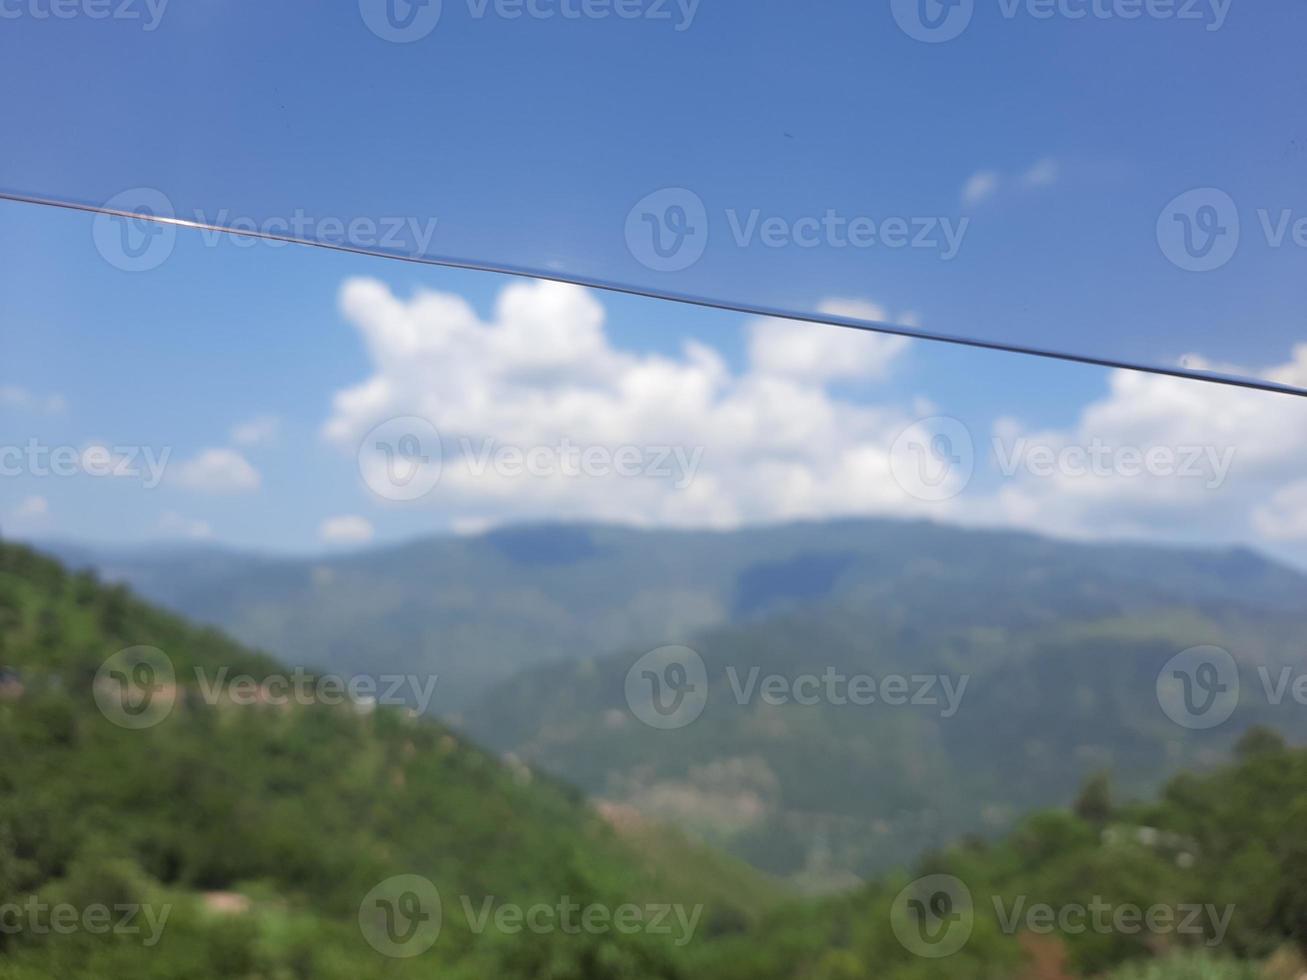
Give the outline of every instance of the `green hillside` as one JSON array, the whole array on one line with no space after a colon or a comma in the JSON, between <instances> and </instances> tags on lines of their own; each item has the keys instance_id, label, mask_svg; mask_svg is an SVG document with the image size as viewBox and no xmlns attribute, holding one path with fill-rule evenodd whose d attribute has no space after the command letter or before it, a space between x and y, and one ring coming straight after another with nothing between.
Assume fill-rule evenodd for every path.
<instances>
[{"instance_id":1,"label":"green hillside","mask_svg":"<svg viewBox=\"0 0 1307 980\"><path fill-rule=\"evenodd\" d=\"M272 651L284 662L346 673L386 671L440 675L433 708L442 716L467 711L489 687L533 665L585 659L690 640L712 630L757 622L806 606L846 602L906 631L1013 629L1142 613L1153 609L1235 602L1270 611L1300 610L1307 586L1305 577L1243 549L1193 550L1135 545L1086 545L1006 531L973 530L924 522L860 519L748 528L730 532L646 530L594 525L542 525L504 528L474 537L438 537L346 555L296 560L208 548L105 550L63 546L55 550L72 566L95 566L108 579L125 581L145 597L194 620L216 625L249 645Z\"/></svg>"},{"instance_id":2,"label":"green hillside","mask_svg":"<svg viewBox=\"0 0 1307 980\"><path fill-rule=\"evenodd\" d=\"M773 917L748 939L725 939L706 951L705 974L729 980L763 976L837 980L915 980L943 976L956 980L1111 978L1121 980L1293 980L1302 975L1307 932L1307 750L1287 748L1278 736L1259 728L1242 740L1238 763L1204 777L1185 774L1171 781L1156 803L1113 804L1109 783L1091 779L1072 810L1047 810L1025 818L1012 833L994 844L972 840L925 857L913 870L880 880L851 895ZM957 897L942 929L914 932L912 898L927 898L937 888Z\"/></svg>"},{"instance_id":3,"label":"green hillside","mask_svg":"<svg viewBox=\"0 0 1307 980\"><path fill-rule=\"evenodd\" d=\"M1067 803L1087 773L1110 768L1126 793L1151 794L1169 774L1223 762L1240 733L1252 724L1268 724L1307 739L1307 716L1291 698L1275 706L1265 696L1257 668L1303 670L1307 616L1227 602L1157 607L1148 613L1011 626L964 626L930 619L894 622L877 604L846 601L812 606L742 625L707 631L690 643L705 663L709 687L703 714L684 728L660 731L640 723L626 705L626 675L643 650L530 670L492 690L467 717L476 737L559 775L595 796L634 806L652 817L679 824L766 871L815 890L839 888L971 832L994 836L1030 809ZM1170 657L1197 644L1221 645L1242 662L1243 705L1226 724L1210 731L1187 731L1163 714L1156 695L1157 676ZM842 677L905 678L904 698L920 696L936 704L832 703L823 694L813 704L771 703L756 693L739 702L749 678L821 676L829 670Z\"/></svg>"},{"instance_id":4,"label":"green hillside","mask_svg":"<svg viewBox=\"0 0 1307 980\"><path fill-rule=\"evenodd\" d=\"M477 926L465 910L538 903L704 907L693 934L696 941L745 929L777 901L778 891L759 876L668 831L631 834L593 810L576 793L522 767L502 764L442 726L395 709L364 710L353 705L249 706L202 697L194 668L267 676L283 668L209 630L198 630L82 573L74 574L22 547L0 544L0 909L32 902L74 907L138 905L168 914L155 943L146 945L147 932L52 934L38 911L17 934L0 928L0 975L7 977L342 977L669 977L682 975L677 944L650 932L544 936ZM360 925L360 907L373 888L396 875L423 875L440 891L444 922L432 948L413 959L386 958L368 945ZM123 728L96 706L107 684L100 665L115 651L143 645L164 651L176 670L177 690L128 673L172 709L148 728Z\"/></svg>"},{"instance_id":5,"label":"green hillside","mask_svg":"<svg viewBox=\"0 0 1307 980\"><path fill-rule=\"evenodd\" d=\"M1307 753L1261 727L1242 736L1233 766L1174 778L1154 803L1136 803L1104 777L1089 780L1071 808L1041 810L990 841L968 836L914 863L901 851L894 871L835 899L787 898L770 881L626 807L586 805L576 793L528 768L491 757L443 726L398 710L354 704L283 707L208 697L187 678L223 665L262 678L281 669L275 662L22 548L0 543L0 976L7 980L238 977L250 980L439 976L583 980L714 977L724 980L919 980L944 975L961 980L1295 980L1307 938ZM513 928L504 910L560 907L577 908L634 909L633 929ZM107 700L105 658L143 643L166 652L178 678L175 688L127 665L114 695L151 693L164 701ZM1171 913L1146 929L1076 927L1056 918L1064 910L1093 904ZM1147 642L1177 625L1113 624L1107 635ZM964 904L938 906L939 875L966 887ZM419 876L439 891L439 935L430 933L432 906L411 877ZM641 909L692 912L657 932ZM1011 773L989 775L991 795L1022 782ZM958 941L945 959L922 954L929 943ZM1101 624L1066 634L1079 642L1103 636ZM77 923L59 932L56 909L73 910ZM1048 906L1052 921L1022 910Z\"/></svg>"}]
</instances>

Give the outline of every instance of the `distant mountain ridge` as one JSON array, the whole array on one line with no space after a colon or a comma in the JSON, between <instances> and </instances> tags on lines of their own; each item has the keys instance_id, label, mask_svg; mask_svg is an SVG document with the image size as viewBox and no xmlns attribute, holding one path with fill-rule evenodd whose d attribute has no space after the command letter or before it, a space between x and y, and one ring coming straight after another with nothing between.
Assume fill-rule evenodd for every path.
<instances>
[{"instance_id":1,"label":"distant mountain ridge","mask_svg":"<svg viewBox=\"0 0 1307 980\"><path fill-rule=\"evenodd\" d=\"M859 519L754 527L733 531L642 530L604 525L564 524L509 527L473 537L435 537L338 556L284 558L205 547L112 549L54 543L43 546L74 566L88 566L191 618L221 626L243 641L294 663L330 670L439 674L436 711L459 712L523 668L690 640L706 630L745 623L806 605L847 599L876 609L889 620L1009 625L1123 614L1161 606L1227 602L1282 611L1298 608L1307 592L1307 576L1241 548L1200 550L1130 544L1080 544L1009 531L974 530L924 522Z\"/></svg>"}]
</instances>

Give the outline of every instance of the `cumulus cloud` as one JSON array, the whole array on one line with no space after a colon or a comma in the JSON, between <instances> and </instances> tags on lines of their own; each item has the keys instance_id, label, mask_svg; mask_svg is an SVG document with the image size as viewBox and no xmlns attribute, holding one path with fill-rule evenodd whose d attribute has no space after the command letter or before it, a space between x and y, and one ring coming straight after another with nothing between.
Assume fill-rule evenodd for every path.
<instances>
[{"instance_id":1,"label":"cumulus cloud","mask_svg":"<svg viewBox=\"0 0 1307 980\"><path fill-rule=\"evenodd\" d=\"M890 398L879 382L894 372L910 342L904 338L774 319L745 322L743 363L732 367L716 349L688 340L675 356L621 350L606 335L603 309L593 294L576 286L521 282L506 288L484 322L459 296L424 292L404 300L373 279L352 279L341 288L341 309L363 338L372 366L370 375L336 394L323 436L375 477L395 461L362 438L384 421L407 415L429 420L442 434L440 483L422 500L466 534L515 519L577 519L699 527L849 515L919 516L978 524L1020 527L1070 537L1281 542L1307 539L1307 400L1136 372L1110 371L1105 394L1079 409L1073 423L1056 429L1015 418L1000 419L987 431L972 423L976 477L913 488L901 464L930 467L963 449L966 435L952 431L947 447L917 432L950 431L916 421L948 412L925 398ZM1288 383L1307 384L1307 344L1286 363L1248 372ZM829 301L826 312L892 322L909 318L863 301ZM623 450L634 450L636 466L624 476L613 465ZM638 465L665 450L666 472ZM589 472L579 463L586 449L604 466ZM572 470L564 462L564 446L574 453Z\"/></svg>"},{"instance_id":2,"label":"cumulus cloud","mask_svg":"<svg viewBox=\"0 0 1307 980\"><path fill-rule=\"evenodd\" d=\"M261 483L261 477L257 470L237 451L225 448L212 448L201 451L195 458L179 463L175 472L175 480L178 485L194 491L216 494L226 494L248 492L258 489Z\"/></svg>"},{"instance_id":3,"label":"cumulus cloud","mask_svg":"<svg viewBox=\"0 0 1307 980\"><path fill-rule=\"evenodd\" d=\"M0 386L0 405L11 409L40 414L51 415L63 414L67 409L67 402L62 394L55 393L39 395L22 386L8 384Z\"/></svg>"},{"instance_id":4,"label":"cumulus cloud","mask_svg":"<svg viewBox=\"0 0 1307 980\"><path fill-rule=\"evenodd\" d=\"M975 206L991 198L997 193L999 182L999 175L993 171L980 171L970 176L964 184L961 195L963 203L968 206Z\"/></svg>"},{"instance_id":5,"label":"cumulus cloud","mask_svg":"<svg viewBox=\"0 0 1307 980\"><path fill-rule=\"evenodd\" d=\"M269 415L260 415L243 422L233 427L230 435L232 442L239 446L250 447L256 447L269 445L275 442L280 429L280 421L277 417Z\"/></svg>"},{"instance_id":6,"label":"cumulus cloud","mask_svg":"<svg viewBox=\"0 0 1307 980\"><path fill-rule=\"evenodd\" d=\"M839 379L882 379L910 343L907 337L859 331L847 328L826 329L809 323L768 317L751 323L749 337L749 359L755 373L815 383ZM821 304L819 312L831 315L908 326L916 326L916 316L910 313L893 319L884 307L864 301L850 300L831 300Z\"/></svg>"},{"instance_id":7,"label":"cumulus cloud","mask_svg":"<svg viewBox=\"0 0 1307 980\"><path fill-rule=\"evenodd\" d=\"M1307 400L1138 372L1114 371L1109 376L1109 393L1083 408L1073 428L1041 431L1009 419L998 422L986 449L1012 460L1038 446L1061 454L1069 449L1082 461L1096 446L1104 463L1099 472L1055 472L1048 476L1032 474L1029 466L1019 465L998 493L994 515L999 521L1081 536L1112 534L1191 537L1291 539L1307 528L1307 462L1301 450L1307 443ZM1300 385L1307 377L1307 345L1299 345L1288 363L1246 373ZM1187 361L1199 369L1211 366L1196 357Z\"/></svg>"},{"instance_id":8,"label":"cumulus cloud","mask_svg":"<svg viewBox=\"0 0 1307 980\"><path fill-rule=\"evenodd\" d=\"M185 517L172 511L162 514L158 523L158 529L164 536L194 540L209 540L214 536L212 527L207 521Z\"/></svg>"},{"instance_id":9,"label":"cumulus cloud","mask_svg":"<svg viewBox=\"0 0 1307 980\"><path fill-rule=\"evenodd\" d=\"M330 518L322 522L319 529L319 539L331 544L362 544L371 541L374 536L374 528L371 522L361 516L351 515L344 515Z\"/></svg>"},{"instance_id":10,"label":"cumulus cloud","mask_svg":"<svg viewBox=\"0 0 1307 980\"><path fill-rule=\"evenodd\" d=\"M1057 181L1059 174L1059 169L1055 160L1045 157L1033 164L1020 178L1022 184L1029 187L1043 187L1052 185Z\"/></svg>"},{"instance_id":11,"label":"cumulus cloud","mask_svg":"<svg viewBox=\"0 0 1307 980\"><path fill-rule=\"evenodd\" d=\"M1060 170L1057 161L1050 157L1045 157L1036 161L1027 169L1014 175L1005 175L993 170L985 170L974 173L964 183L961 193L962 203L968 207L975 207L996 197L1000 191L1013 187L1030 190L1052 186L1059 180Z\"/></svg>"},{"instance_id":12,"label":"cumulus cloud","mask_svg":"<svg viewBox=\"0 0 1307 980\"><path fill-rule=\"evenodd\" d=\"M1307 478L1285 486L1274 492L1270 500L1255 509L1253 515L1254 526L1263 537L1272 540L1297 541L1307 540Z\"/></svg>"},{"instance_id":13,"label":"cumulus cloud","mask_svg":"<svg viewBox=\"0 0 1307 980\"><path fill-rule=\"evenodd\" d=\"M48 517L50 509L48 501L44 496L32 495L23 499L12 511L13 519L19 522L32 522Z\"/></svg>"},{"instance_id":14,"label":"cumulus cloud","mask_svg":"<svg viewBox=\"0 0 1307 980\"><path fill-rule=\"evenodd\" d=\"M908 341L854 330L766 320L748 325L748 364L732 371L718 351L687 340L677 357L617 349L605 334L603 309L590 291L550 282L521 282L505 287L486 323L458 296L424 291L404 301L375 279L351 279L341 288L341 311L360 333L373 366L370 377L336 394L324 437L352 457L372 428L392 418L417 415L439 429L444 459L439 485L425 500L446 510L453 527L480 527L515 518L572 517L649 524L714 526L845 513L921 513L922 505L891 479L888 447L914 417L915 407L874 405L832 395L828 381L858 379L874 383L904 349ZM367 478L383 474L390 460L369 444L359 457ZM886 320L883 309L842 301L825 307Z\"/></svg>"}]
</instances>

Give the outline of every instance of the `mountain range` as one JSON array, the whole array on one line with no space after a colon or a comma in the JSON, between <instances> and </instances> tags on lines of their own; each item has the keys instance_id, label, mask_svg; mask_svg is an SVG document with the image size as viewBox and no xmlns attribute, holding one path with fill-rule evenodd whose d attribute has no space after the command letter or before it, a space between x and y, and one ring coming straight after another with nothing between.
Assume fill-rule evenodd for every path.
<instances>
[{"instance_id":1,"label":"mountain range","mask_svg":"<svg viewBox=\"0 0 1307 980\"><path fill-rule=\"evenodd\" d=\"M1088 544L919 522L848 520L718 532L654 531L583 525L518 526L468 538L437 538L331 558L285 559L205 549L110 551L60 547L62 556L293 663L344 673L438 675L433 710L483 744L566 780L602 801L679 827L805 889L837 890L965 834L1000 835L1026 809L1066 803L1088 774L1111 769L1124 793L1148 794L1179 768L1216 766L1247 727L1267 723L1293 734L1307 730L1296 702L1271 703L1259 672L1306 669L1307 576L1241 548L1197 550L1132 544ZM1208 732L1176 725L1159 704L1158 673L1182 650L1206 645L1224 648L1239 666L1243 698L1231 721ZM703 716L676 731L641 724L628 699L628 674L649 650L685 644L702 660L708 687ZM762 696L760 684L828 677L908 684L907 703L853 704L822 691L813 704Z\"/></svg>"}]
</instances>

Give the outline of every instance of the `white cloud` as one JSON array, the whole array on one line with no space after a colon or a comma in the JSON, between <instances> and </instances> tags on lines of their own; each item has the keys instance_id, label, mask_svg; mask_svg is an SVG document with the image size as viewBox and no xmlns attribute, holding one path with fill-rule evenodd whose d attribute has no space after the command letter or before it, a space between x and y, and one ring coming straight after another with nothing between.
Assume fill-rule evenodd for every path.
<instances>
[{"instance_id":1,"label":"white cloud","mask_svg":"<svg viewBox=\"0 0 1307 980\"><path fill-rule=\"evenodd\" d=\"M187 518L175 512L169 511L161 515L158 525L159 531L168 536L196 540L207 540L213 538L213 529L207 521L196 519Z\"/></svg>"},{"instance_id":2,"label":"white cloud","mask_svg":"<svg viewBox=\"0 0 1307 980\"><path fill-rule=\"evenodd\" d=\"M32 495L23 499L11 514L15 520L26 523L43 519L49 515L49 504L47 498L37 495Z\"/></svg>"},{"instance_id":3,"label":"white cloud","mask_svg":"<svg viewBox=\"0 0 1307 980\"><path fill-rule=\"evenodd\" d=\"M1051 186L1059 179L1060 171L1057 161L1050 157L1043 157L1035 162L1026 170L1014 176L1005 175L993 170L979 171L971 175L963 185L961 198L964 205L970 207L977 206L996 197L1000 190L1016 185L1021 188L1033 189Z\"/></svg>"},{"instance_id":4,"label":"white cloud","mask_svg":"<svg viewBox=\"0 0 1307 980\"><path fill-rule=\"evenodd\" d=\"M1106 393L1080 409L1073 423L1055 430L1004 418L989 433L973 427L978 473L964 493L948 500L921 502L899 487L889 465L891 445L915 420L947 412L925 399L870 401L876 381L892 372L908 340L860 331L772 320L745 323L745 364L733 369L717 351L690 340L676 356L625 351L609 342L596 296L575 286L523 282L507 287L486 323L459 297L425 292L403 301L375 280L353 279L342 286L341 309L360 332L372 361L371 375L338 393L323 429L326 439L354 458L364 435L384 420L412 414L431 420L443 436L443 474L426 501L463 533L522 518L579 519L654 525L727 527L756 522L862 514L900 515L1028 528L1050 534L1089 538L1126 536L1191 541L1260 541L1268 546L1307 537L1307 400L1130 371L1110 371ZM486 447L557 447L563 439L577 447L671 447L702 456L685 484L647 474L627 477L508 473L471 464ZM998 449L1009 455L1033 446L1072 451L1091 449L1172 453L1172 466L1190 466L1186 454L1201 453L1192 475L1128 472L1124 465L1098 475L1058 471L1043 476L1019 464L1009 476L996 472ZM1289 383L1307 383L1306 343L1286 363L1250 373ZM895 319L879 306L830 301L825 311L879 320ZM365 473L384 469L385 458L364 452Z\"/></svg>"},{"instance_id":5,"label":"white cloud","mask_svg":"<svg viewBox=\"0 0 1307 980\"><path fill-rule=\"evenodd\" d=\"M0 385L0 405L12 409L48 415L61 415L67 410L67 402L63 395L56 393L40 396L23 387L14 385Z\"/></svg>"},{"instance_id":6,"label":"white cloud","mask_svg":"<svg viewBox=\"0 0 1307 980\"><path fill-rule=\"evenodd\" d=\"M175 479L178 485L195 491L218 494L249 492L257 489L261 483L260 474L238 451L224 448L205 449L196 457L178 464L175 473Z\"/></svg>"},{"instance_id":7,"label":"white cloud","mask_svg":"<svg viewBox=\"0 0 1307 980\"><path fill-rule=\"evenodd\" d=\"M334 544L362 544L371 541L374 536L374 526L365 518L353 515L344 515L330 518L322 522L319 529L319 536L323 541Z\"/></svg>"},{"instance_id":8,"label":"white cloud","mask_svg":"<svg viewBox=\"0 0 1307 980\"><path fill-rule=\"evenodd\" d=\"M1301 480L1282 487L1273 494L1269 502L1258 506L1253 513L1254 526L1264 538L1272 540L1299 541L1307 539L1307 480Z\"/></svg>"},{"instance_id":9,"label":"white cloud","mask_svg":"<svg viewBox=\"0 0 1307 980\"><path fill-rule=\"evenodd\" d=\"M749 329L749 357L751 366L757 374L817 383L842 378L882 379L910 342L907 337L841 328L826 328L802 321L768 318L753 322ZM820 305L819 313L884 323L895 322L884 308L864 301L850 300L831 300Z\"/></svg>"},{"instance_id":10,"label":"white cloud","mask_svg":"<svg viewBox=\"0 0 1307 980\"><path fill-rule=\"evenodd\" d=\"M275 443L280 430L280 421L277 417L269 415L260 415L239 424L232 428L230 436L233 443L240 446L251 447L265 446Z\"/></svg>"},{"instance_id":11,"label":"white cloud","mask_svg":"<svg viewBox=\"0 0 1307 980\"><path fill-rule=\"evenodd\" d=\"M825 384L834 378L881 378L907 341L838 327L766 321L749 325L750 359L744 371L733 372L716 350L688 341L677 357L615 349L605 335L603 309L590 291L550 282L518 282L503 289L489 322L482 322L464 299L425 291L404 302L374 279L350 279L342 288L340 309L361 334L374 368L370 378L337 393L323 435L351 457L367 432L387 419L411 415L431 420L443 437L444 465L439 486L425 499L446 511L452 526L470 527L532 517L581 518L647 524L730 526L745 522L856 513L923 513L944 516L940 506L925 508L892 481L887 448L912 419L910 409L878 406L832 396ZM636 476L503 473L493 465L477 472L476 454L488 447L556 450L564 440L574 447L636 448L651 454L667 446L690 458L702 451L688 486L646 470ZM827 304L826 310L885 319L883 309L846 302ZM386 459L366 452L362 461L369 472L384 468Z\"/></svg>"},{"instance_id":12,"label":"white cloud","mask_svg":"<svg viewBox=\"0 0 1307 980\"><path fill-rule=\"evenodd\" d=\"M1058 180L1059 170L1056 161L1051 158L1045 157L1036 162L1020 178L1022 183L1029 187L1043 187L1050 186Z\"/></svg>"},{"instance_id":13,"label":"white cloud","mask_svg":"<svg viewBox=\"0 0 1307 980\"><path fill-rule=\"evenodd\" d=\"M1294 538L1307 522L1307 461L1301 450L1307 443L1307 400L1209 383L1129 371L1112 371L1107 395L1082 409L1074 428L1038 432L1009 419L996 426L993 434L1009 453L1023 438L1027 445L1131 447L1189 455L1200 472L1195 477L1122 474L1034 477L1024 471L1005 482L996 500L995 516L1003 522L1081 536L1116 534L1155 537L1280 540ZM1260 371L1240 371L1290 383L1307 381L1307 345L1300 345L1290 362ZM1218 460L1229 460L1228 476L1217 481ZM1201 369L1206 362L1191 357L1190 364Z\"/></svg>"},{"instance_id":14,"label":"white cloud","mask_svg":"<svg viewBox=\"0 0 1307 980\"><path fill-rule=\"evenodd\" d=\"M964 204L968 206L974 206L980 204L993 197L997 192L999 184L999 175L993 171L980 171L969 177L963 187L961 196Z\"/></svg>"}]
</instances>

